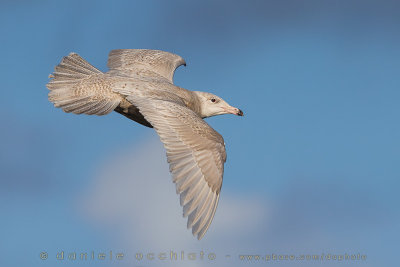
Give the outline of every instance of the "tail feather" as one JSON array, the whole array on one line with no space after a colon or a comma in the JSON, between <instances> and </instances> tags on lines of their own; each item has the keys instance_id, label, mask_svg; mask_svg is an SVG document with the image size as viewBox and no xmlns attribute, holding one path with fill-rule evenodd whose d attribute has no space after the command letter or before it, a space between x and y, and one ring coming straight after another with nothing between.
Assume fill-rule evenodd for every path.
<instances>
[{"instance_id":1,"label":"tail feather","mask_svg":"<svg viewBox=\"0 0 400 267\"><path fill-rule=\"evenodd\" d=\"M90 111L96 106L98 105L98 103L94 103L86 101L87 100L81 100L83 101L78 101L77 100L78 104L74 103L70 103L65 105L62 107L64 111L69 112L75 111L75 113L82 113Z\"/></svg>"},{"instance_id":2,"label":"tail feather","mask_svg":"<svg viewBox=\"0 0 400 267\"><path fill-rule=\"evenodd\" d=\"M77 73L90 75L96 73L102 73L102 72L90 64L76 53L71 53L66 57L64 57L61 63L61 64L56 67L56 72L58 68L59 69L63 70L64 69L68 69Z\"/></svg>"},{"instance_id":3,"label":"tail feather","mask_svg":"<svg viewBox=\"0 0 400 267\"><path fill-rule=\"evenodd\" d=\"M97 103L93 103L89 102L89 103L84 104L80 106L77 108L75 108L75 113L79 114L84 113L88 114L88 112L90 112L93 108L93 107L97 105Z\"/></svg>"},{"instance_id":4,"label":"tail feather","mask_svg":"<svg viewBox=\"0 0 400 267\"><path fill-rule=\"evenodd\" d=\"M53 74L53 80L48 83L47 87L51 90L58 89L69 85L73 85L77 79L83 79L94 74L101 74L102 72L90 64L82 58L76 53L70 53L68 56L64 57L59 65L55 67L55 70Z\"/></svg>"},{"instance_id":5,"label":"tail feather","mask_svg":"<svg viewBox=\"0 0 400 267\"><path fill-rule=\"evenodd\" d=\"M83 98L75 99L65 99L58 101L57 102L55 105L56 107L65 109L67 108L71 109L72 108L81 106L87 103L89 104L93 102L90 102L90 97L81 97ZM63 96L66 98L67 98L67 96Z\"/></svg>"},{"instance_id":6,"label":"tail feather","mask_svg":"<svg viewBox=\"0 0 400 267\"><path fill-rule=\"evenodd\" d=\"M122 99L120 95L112 91L111 84L107 80L101 71L90 64L76 53L70 53L68 56L64 57L59 65L55 67L55 72L49 77L53 79L46 85L50 91L48 96L49 100L54 103L55 107L61 108L66 112L72 112L78 114L84 113L89 115L93 114L102 115L107 114L114 110L119 104Z\"/></svg>"}]
</instances>

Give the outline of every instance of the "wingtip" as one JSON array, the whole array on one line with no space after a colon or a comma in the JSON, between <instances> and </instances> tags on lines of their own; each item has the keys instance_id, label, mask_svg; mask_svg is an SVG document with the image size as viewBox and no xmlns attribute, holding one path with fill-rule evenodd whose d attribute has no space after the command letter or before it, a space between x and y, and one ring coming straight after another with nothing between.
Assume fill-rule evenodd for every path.
<instances>
[{"instance_id":1,"label":"wingtip","mask_svg":"<svg viewBox=\"0 0 400 267\"><path fill-rule=\"evenodd\" d=\"M208 229L208 226L207 229L204 231L200 231L197 235L197 239L200 241L205 235Z\"/></svg>"},{"instance_id":2,"label":"wingtip","mask_svg":"<svg viewBox=\"0 0 400 267\"><path fill-rule=\"evenodd\" d=\"M180 56L179 57L178 65L179 64L178 66L182 65L186 67L187 65L186 60Z\"/></svg>"}]
</instances>

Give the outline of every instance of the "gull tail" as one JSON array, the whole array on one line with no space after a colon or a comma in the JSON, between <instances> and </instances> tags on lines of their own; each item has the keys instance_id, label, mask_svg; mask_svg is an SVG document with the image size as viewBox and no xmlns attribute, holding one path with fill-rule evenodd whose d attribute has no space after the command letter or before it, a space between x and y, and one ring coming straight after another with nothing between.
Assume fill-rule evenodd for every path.
<instances>
[{"instance_id":1,"label":"gull tail","mask_svg":"<svg viewBox=\"0 0 400 267\"><path fill-rule=\"evenodd\" d=\"M85 113L91 115L93 114L100 115L108 114L117 107L121 100L121 96L113 92L110 84L102 72L90 64L76 53L71 53L63 58L60 64L56 66L54 72L48 77L53 79L46 85L49 90L48 98L50 102L54 103L54 106L61 108L66 112L71 112L77 114Z\"/></svg>"}]
</instances>

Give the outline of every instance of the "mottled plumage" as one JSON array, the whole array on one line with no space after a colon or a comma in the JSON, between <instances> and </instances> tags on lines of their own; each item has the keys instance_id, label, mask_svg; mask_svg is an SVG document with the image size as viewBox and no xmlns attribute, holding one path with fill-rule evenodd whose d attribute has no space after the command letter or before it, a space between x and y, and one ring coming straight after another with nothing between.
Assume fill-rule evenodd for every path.
<instances>
[{"instance_id":1,"label":"mottled plumage","mask_svg":"<svg viewBox=\"0 0 400 267\"><path fill-rule=\"evenodd\" d=\"M177 192L180 196L180 203L183 207L183 215L188 217L188 228L192 228L192 233L200 239L204 236L214 216L218 203L221 188L226 157L225 146L222 136L209 126L203 119L215 115L230 113L242 116L242 111L229 105L220 98L210 93L191 91L175 86L172 79L176 68L186 64L183 58L171 53L155 50L129 49L111 50L108 62L109 71L104 73L95 68L77 54L73 53L63 58L61 62L50 77L54 78L47 84L49 91L49 99L55 106L76 114L103 115L115 111L145 126L154 128L157 132L167 151L167 157Z\"/></svg>"}]
</instances>

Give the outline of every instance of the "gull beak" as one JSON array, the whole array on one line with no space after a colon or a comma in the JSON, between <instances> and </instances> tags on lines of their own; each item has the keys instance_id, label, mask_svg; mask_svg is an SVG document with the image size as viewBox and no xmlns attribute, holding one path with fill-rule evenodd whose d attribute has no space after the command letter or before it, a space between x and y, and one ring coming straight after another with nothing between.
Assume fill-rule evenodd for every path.
<instances>
[{"instance_id":1,"label":"gull beak","mask_svg":"<svg viewBox=\"0 0 400 267\"><path fill-rule=\"evenodd\" d=\"M226 113L228 113L233 114L238 116L242 116L244 115L242 110L239 109L231 106L227 106L229 107L225 107L223 108Z\"/></svg>"}]
</instances>

